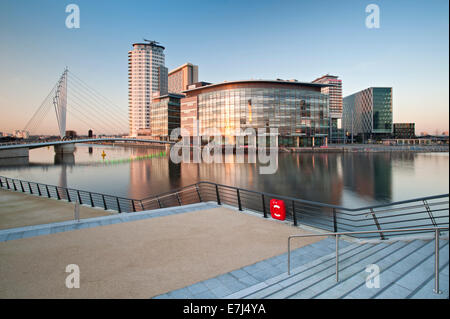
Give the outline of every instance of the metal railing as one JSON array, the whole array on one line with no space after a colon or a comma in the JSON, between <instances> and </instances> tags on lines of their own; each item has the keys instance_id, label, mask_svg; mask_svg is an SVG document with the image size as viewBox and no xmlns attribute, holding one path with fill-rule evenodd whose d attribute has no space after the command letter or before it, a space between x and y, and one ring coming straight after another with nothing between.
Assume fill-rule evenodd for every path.
<instances>
[{"instance_id":1,"label":"metal railing","mask_svg":"<svg viewBox=\"0 0 450 319\"><path fill-rule=\"evenodd\" d=\"M107 210L114 210L120 213L125 212L135 212L141 210L140 201L133 199L94 192L75 189L53 185L27 181L0 176L0 187L9 190L20 191L24 193L60 200L66 200L69 202L78 202L81 204L89 205L92 207L98 207Z\"/></svg>"},{"instance_id":2,"label":"metal railing","mask_svg":"<svg viewBox=\"0 0 450 319\"><path fill-rule=\"evenodd\" d=\"M115 210L119 212L132 212L179 206L201 202L212 201L237 207L240 211L249 210L260 213L267 219L270 215L270 199L284 200L286 208L286 219L296 226L300 224L310 226L332 232L353 232L364 231L359 237L371 238L378 235L382 239L387 238L387 234L394 236L405 232L401 231L395 232L389 230L426 227L437 227L449 224L449 194L425 197L385 204L356 208L348 208L263 192L256 191L204 181L178 188L164 193L141 199L135 199L115 196L45 184L25 181L0 176L0 187L46 197L74 201L77 197L81 203L101 208ZM377 230L377 232L366 232L371 230Z\"/></svg>"},{"instance_id":3,"label":"metal railing","mask_svg":"<svg viewBox=\"0 0 450 319\"><path fill-rule=\"evenodd\" d=\"M296 238L326 236L335 236L336 243L335 246L335 270L336 282L340 281L339 280L339 236L344 235L351 235L367 233L378 233L382 231L379 230L375 231L370 231L348 232L338 232L317 234L297 235L292 235L288 237L288 259L287 263L288 271L288 276L290 276L290 262L291 246L290 242L292 238ZM448 227L431 227L429 228L420 228L402 229L398 229L384 230L385 233L390 232L415 232L419 231L424 232L435 232L435 270L435 284L434 293L441 293L439 290L439 235L440 231L448 230Z\"/></svg>"},{"instance_id":4,"label":"metal railing","mask_svg":"<svg viewBox=\"0 0 450 319\"><path fill-rule=\"evenodd\" d=\"M387 236L383 230L398 229L417 227L437 227L441 225L448 225L449 215L449 195L447 194L419 198L391 203L351 209L334 205L326 204L263 192L256 191L209 182L204 181L142 200L145 209L154 209L165 207L178 206L185 202L190 203L205 201L214 201L219 204L226 204L236 207L241 211L245 209L260 213L267 219L270 215L270 199L284 200L286 208L286 219L295 225L302 224L334 232L342 231L375 230L381 230L375 234L365 232L363 237L369 237L379 236L384 240ZM393 236L401 233L386 232Z\"/></svg>"}]
</instances>

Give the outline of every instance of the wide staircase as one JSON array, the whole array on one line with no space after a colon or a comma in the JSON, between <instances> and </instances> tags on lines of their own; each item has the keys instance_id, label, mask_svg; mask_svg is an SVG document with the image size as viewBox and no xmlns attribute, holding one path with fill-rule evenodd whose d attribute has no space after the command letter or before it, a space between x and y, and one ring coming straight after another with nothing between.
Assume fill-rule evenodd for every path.
<instances>
[{"instance_id":1,"label":"wide staircase","mask_svg":"<svg viewBox=\"0 0 450 319\"><path fill-rule=\"evenodd\" d=\"M433 291L435 283L434 267L435 257L435 241L418 239L406 241L402 240L386 242L381 241L376 243L352 243L341 249L339 255L339 281L336 283L335 270L335 252L330 253L291 269L290 275L285 272L228 295L226 298L275 298L279 299L290 298L327 298L331 299L346 298L366 299L371 298L393 298L397 299L414 298L449 298L449 248L447 239L440 239L439 270L439 288L441 293L437 294ZM293 265L300 263L302 259L307 259L310 253L307 246L294 251L291 257ZM369 265L376 265L379 270L379 287L374 279L368 279L372 271ZM334 238L328 238L320 242L323 247L330 247L334 242Z\"/></svg>"}]
</instances>

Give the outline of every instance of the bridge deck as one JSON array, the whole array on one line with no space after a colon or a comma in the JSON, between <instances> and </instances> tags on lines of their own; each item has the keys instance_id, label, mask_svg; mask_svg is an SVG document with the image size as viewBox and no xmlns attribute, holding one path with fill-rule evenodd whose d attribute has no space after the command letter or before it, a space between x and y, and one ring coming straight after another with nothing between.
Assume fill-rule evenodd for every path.
<instances>
[{"instance_id":1,"label":"bridge deck","mask_svg":"<svg viewBox=\"0 0 450 319\"><path fill-rule=\"evenodd\" d=\"M30 149L44 147L59 145L70 144L100 142L133 142L155 144L166 144L168 145L175 144L175 142L169 141L152 140L148 139L124 138L88 138L84 139L64 140L54 141L34 143L12 144L0 145L0 150L4 150L24 148L28 148Z\"/></svg>"}]
</instances>

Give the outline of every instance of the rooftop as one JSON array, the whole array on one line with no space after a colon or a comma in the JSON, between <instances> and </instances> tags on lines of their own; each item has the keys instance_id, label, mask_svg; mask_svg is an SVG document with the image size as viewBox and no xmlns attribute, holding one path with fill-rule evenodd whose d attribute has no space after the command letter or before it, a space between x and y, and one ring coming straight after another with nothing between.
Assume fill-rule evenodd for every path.
<instances>
[{"instance_id":1,"label":"rooftop","mask_svg":"<svg viewBox=\"0 0 450 319\"><path fill-rule=\"evenodd\" d=\"M218 86L231 84L250 83L259 83L264 84L262 83L275 84L286 84L296 86L303 86L319 88L331 86L328 84L324 84L307 82L303 82L288 80L279 80L281 79L273 80L268 80L260 79L254 80L252 79L250 80L225 81L224 82L207 85L183 91L183 93L188 92L192 92L197 90L201 90Z\"/></svg>"},{"instance_id":2,"label":"rooftop","mask_svg":"<svg viewBox=\"0 0 450 319\"><path fill-rule=\"evenodd\" d=\"M169 75L185 67L190 66L194 67L196 65L192 65L194 64L187 62L189 63L186 63L182 65L177 67L169 72L168 73Z\"/></svg>"}]
</instances>

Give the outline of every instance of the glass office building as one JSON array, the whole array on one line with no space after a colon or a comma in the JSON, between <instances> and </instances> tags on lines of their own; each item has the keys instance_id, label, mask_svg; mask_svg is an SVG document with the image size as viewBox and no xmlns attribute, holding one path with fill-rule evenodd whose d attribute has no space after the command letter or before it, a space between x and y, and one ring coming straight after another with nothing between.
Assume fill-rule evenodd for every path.
<instances>
[{"instance_id":1,"label":"glass office building","mask_svg":"<svg viewBox=\"0 0 450 319\"><path fill-rule=\"evenodd\" d=\"M343 98L343 126L348 136L358 136L364 140L371 138L383 137L387 137L393 133L392 88L386 87L372 87Z\"/></svg>"},{"instance_id":2,"label":"glass office building","mask_svg":"<svg viewBox=\"0 0 450 319\"><path fill-rule=\"evenodd\" d=\"M189 114L191 118L196 118L198 122L198 128L195 130L182 120L182 126L189 127L191 136L195 136L197 131L202 135L209 130L217 130L224 138L225 143L235 144L234 134L236 129L244 130L248 128L259 129L265 129L267 133L272 128L278 128L278 144L288 146L319 146L327 144L329 124L329 105L328 95L321 93L322 84L305 83L294 81L281 81L250 80L248 81L237 81L208 85L185 91L187 103L181 102L181 114Z\"/></svg>"},{"instance_id":3,"label":"glass office building","mask_svg":"<svg viewBox=\"0 0 450 319\"><path fill-rule=\"evenodd\" d=\"M405 138L407 139L416 138L415 131L415 123L394 123L393 126L393 137L396 138Z\"/></svg>"},{"instance_id":4,"label":"glass office building","mask_svg":"<svg viewBox=\"0 0 450 319\"><path fill-rule=\"evenodd\" d=\"M151 110L151 135L153 139L164 140L169 140L171 131L176 128L180 128L180 99L184 97L184 95L174 94L170 93L163 96L156 97L152 99Z\"/></svg>"}]
</instances>

